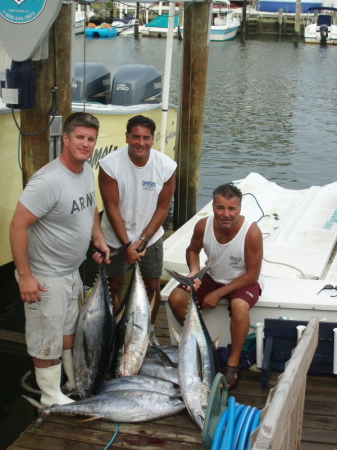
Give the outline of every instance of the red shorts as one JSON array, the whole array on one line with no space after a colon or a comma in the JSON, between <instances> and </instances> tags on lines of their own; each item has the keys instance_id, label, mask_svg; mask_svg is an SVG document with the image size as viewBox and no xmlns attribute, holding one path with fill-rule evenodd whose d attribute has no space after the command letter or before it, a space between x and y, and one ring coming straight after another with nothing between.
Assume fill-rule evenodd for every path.
<instances>
[{"instance_id":1,"label":"red shorts","mask_svg":"<svg viewBox=\"0 0 337 450\"><path fill-rule=\"evenodd\" d=\"M260 283L256 282L251 285L247 287L241 288L232 292L225 297L229 303L228 310L231 311L231 301L236 298L240 298L248 303L250 308L254 306L262 292L259 284ZM195 294L197 300L200 308L203 308L203 298L209 293L221 287L225 286L225 284L219 283L213 280L207 272L202 279L201 285L198 290ZM180 283L177 287L184 289Z\"/></svg>"}]
</instances>

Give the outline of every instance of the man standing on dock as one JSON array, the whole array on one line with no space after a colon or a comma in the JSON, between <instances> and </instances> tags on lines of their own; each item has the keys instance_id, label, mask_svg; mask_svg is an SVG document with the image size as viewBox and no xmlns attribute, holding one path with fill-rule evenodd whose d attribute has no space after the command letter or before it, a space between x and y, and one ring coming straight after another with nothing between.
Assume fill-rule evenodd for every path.
<instances>
[{"instance_id":1,"label":"man standing on dock","mask_svg":"<svg viewBox=\"0 0 337 450\"><path fill-rule=\"evenodd\" d=\"M154 334L154 325L160 302L160 280L163 264L163 245L162 236L164 232L162 225L167 215L174 191L176 163L167 156L152 148L156 126L152 119L138 115L131 118L127 123L126 140L127 146L110 153L100 161L99 184L104 206L104 213L102 219L102 228L107 244L112 247L116 247L132 242L122 255L115 256L107 271L112 299L117 298L120 304L125 274L130 265L138 261L150 302L155 294L155 302L151 316L151 328L150 341L152 345L160 345ZM146 242L146 252L138 253L137 249Z\"/></svg>"},{"instance_id":2,"label":"man standing on dock","mask_svg":"<svg viewBox=\"0 0 337 450\"><path fill-rule=\"evenodd\" d=\"M68 379L66 387L70 390L75 388L72 353L79 312L79 301L83 296L83 286L78 269L85 258L91 239L95 247L105 253L105 262L109 263L110 250L105 243L99 220L95 196L94 176L91 167L86 162L91 156L95 147L99 128L99 121L90 114L79 112L69 116L64 125L62 152L60 156L43 167L33 175L21 195L10 226L10 240L21 297L24 303L26 320L26 340L28 352L34 362L36 379L42 395L40 401L43 405L64 404L74 401L63 394L60 388L61 376L61 354L65 372ZM103 262L100 253L95 252L93 256L96 262Z\"/></svg>"},{"instance_id":3,"label":"man standing on dock","mask_svg":"<svg viewBox=\"0 0 337 450\"><path fill-rule=\"evenodd\" d=\"M241 373L240 356L250 326L249 309L257 302L263 287L263 281L260 275L263 252L263 243L261 231L256 223L250 221L240 214L241 210L242 193L237 187L231 184L225 184L216 188L213 193L213 214L198 221L195 227L190 244L186 251L186 259L190 272L189 277L194 275L200 271L200 251L204 249L209 267L196 293L197 300L201 308L215 308L222 298L226 298L229 304L228 308L231 318L230 327L232 348L224 372L227 382L228 390L235 388ZM169 303L173 313L178 322L183 325L190 294L180 285L171 292L169 299Z\"/></svg>"}]
</instances>

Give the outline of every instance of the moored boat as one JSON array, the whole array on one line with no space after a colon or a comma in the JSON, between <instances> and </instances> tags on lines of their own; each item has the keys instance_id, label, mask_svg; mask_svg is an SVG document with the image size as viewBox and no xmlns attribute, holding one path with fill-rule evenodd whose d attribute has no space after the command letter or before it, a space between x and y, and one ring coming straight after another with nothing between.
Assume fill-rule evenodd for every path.
<instances>
[{"instance_id":1,"label":"moored boat","mask_svg":"<svg viewBox=\"0 0 337 450\"><path fill-rule=\"evenodd\" d=\"M111 25L116 28L118 35L130 35L134 34L134 26L139 23L139 20L133 17L133 16L129 14L123 13L124 17L122 18L114 18Z\"/></svg>"},{"instance_id":2,"label":"moored boat","mask_svg":"<svg viewBox=\"0 0 337 450\"><path fill-rule=\"evenodd\" d=\"M162 14L143 26L142 25L141 32L142 36L151 37L167 37L168 28L169 14ZM174 21L174 27L173 36L175 37L177 36L178 28L179 16L175 14Z\"/></svg>"},{"instance_id":3,"label":"moored boat","mask_svg":"<svg viewBox=\"0 0 337 450\"><path fill-rule=\"evenodd\" d=\"M212 14L210 32L210 41L227 41L234 40L237 34L238 30L240 26L240 20L235 14L231 7L229 0L220 0L213 3ZM184 31L183 27L179 28L182 37L183 37Z\"/></svg>"},{"instance_id":4,"label":"moored boat","mask_svg":"<svg viewBox=\"0 0 337 450\"><path fill-rule=\"evenodd\" d=\"M89 23L87 27L86 28L85 33L86 37L114 37L118 35L117 29L113 26L109 24L105 23L103 23L99 26L95 26L94 24Z\"/></svg>"},{"instance_id":5,"label":"moored boat","mask_svg":"<svg viewBox=\"0 0 337 450\"><path fill-rule=\"evenodd\" d=\"M337 44L337 8L329 7L313 7L308 9L308 17L307 24L304 31L304 38L306 43L316 43L324 45L329 44ZM309 13L313 13L318 10L318 15L316 15L309 17Z\"/></svg>"},{"instance_id":6,"label":"moored boat","mask_svg":"<svg viewBox=\"0 0 337 450\"><path fill-rule=\"evenodd\" d=\"M297 190L285 189L255 173L251 173L244 179L234 182L244 194L242 204L242 214L258 223L264 238L264 254L262 270L265 280L265 286L259 301L250 311L251 324L263 323L265 318L277 319L281 317L292 318L296 320L309 320L313 314L320 319L335 322L337 307L336 299L332 297L336 292L326 289L317 294L326 285L335 286L337 277L337 182L322 187L314 186L307 189ZM185 251L193 232L194 227L198 220L212 213L211 201L184 225L164 241L164 267L182 273L189 273L185 260ZM226 346L230 341L227 302L224 298L215 310L203 310L203 317L213 339L221 331L221 345ZM172 279L162 291L162 301L167 299L176 282ZM167 303L166 309L169 323L180 329ZM201 267L206 264L206 256L202 249L200 255ZM176 342L170 329L172 343Z\"/></svg>"}]
</instances>

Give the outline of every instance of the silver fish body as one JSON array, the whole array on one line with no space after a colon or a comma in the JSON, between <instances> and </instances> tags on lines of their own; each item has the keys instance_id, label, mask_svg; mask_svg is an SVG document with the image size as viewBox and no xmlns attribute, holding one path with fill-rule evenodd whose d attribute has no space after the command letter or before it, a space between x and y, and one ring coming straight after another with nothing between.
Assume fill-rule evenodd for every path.
<instances>
[{"instance_id":1,"label":"silver fish body","mask_svg":"<svg viewBox=\"0 0 337 450\"><path fill-rule=\"evenodd\" d=\"M99 393L114 392L122 390L142 390L156 392L175 397L180 397L180 389L178 385L170 381L148 376L136 375L134 376L122 377L109 380L105 381Z\"/></svg>"},{"instance_id":2,"label":"silver fish body","mask_svg":"<svg viewBox=\"0 0 337 450\"><path fill-rule=\"evenodd\" d=\"M182 411L185 407L184 403L181 399L160 393L143 391L128 391L109 392L90 397L79 401L64 405L56 405L49 408L45 408L40 412L44 418L49 414L62 414L83 415L95 419L101 419L114 422L141 422L148 421L176 414Z\"/></svg>"},{"instance_id":3,"label":"silver fish body","mask_svg":"<svg viewBox=\"0 0 337 450\"><path fill-rule=\"evenodd\" d=\"M136 262L133 267L133 271L128 290L123 300L117 316L122 314L116 329L116 337L115 352L112 364L112 377L120 377L131 376L137 374L144 360L149 342L151 312L147 294L143 280L140 272L138 263Z\"/></svg>"},{"instance_id":4,"label":"silver fish body","mask_svg":"<svg viewBox=\"0 0 337 450\"><path fill-rule=\"evenodd\" d=\"M205 414L208 403L211 388L216 375L219 369L216 350L204 322L194 297L193 282L191 278L184 277L174 272L168 271L170 275L187 285L191 286L191 293L185 321L182 330L179 346L179 356L178 363L179 383L183 398L187 408L192 418L198 426L202 429L204 424ZM200 272L194 278L201 279L202 275Z\"/></svg>"},{"instance_id":5,"label":"silver fish body","mask_svg":"<svg viewBox=\"0 0 337 450\"><path fill-rule=\"evenodd\" d=\"M163 361L159 359L145 358L145 359L138 373L138 375L148 376L170 381L175 384L179 385L178 373L178 369L176 365L169 366L165 365Z\"/></svg>"},{"instance_id":6,"label":"silver fish body","mask_svg":"<svg viewBox=\"0 0 337 450\"><path fill-rule=\"evenodd\" d=\"M96 281L85 304L80 312L74 346L73 357L75 380L80 397L83 399L97 392L100 388L110 367L113 355L115 332L115 321L107 282L105 265L103 264L101 268Z\"/></svg>"}]
</instances>

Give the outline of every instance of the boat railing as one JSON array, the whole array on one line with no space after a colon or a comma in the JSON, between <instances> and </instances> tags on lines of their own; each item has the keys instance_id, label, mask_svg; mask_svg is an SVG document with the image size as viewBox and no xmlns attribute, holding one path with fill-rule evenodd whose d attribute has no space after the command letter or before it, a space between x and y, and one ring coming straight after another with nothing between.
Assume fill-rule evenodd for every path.
<instances>
[{"instance_id":1,"label":"boat railing","mask_svg":"<svg viewBox=\"0 0 337 450\"><path fill-rule=\"evenodd\" d=\"M268 448L270 450L292 450L300 448L304 404L307 372L312 361L318 342L319 320L317 317L312 317L293 352L291 357L287 363L284 371L280 376L277 385L270 392L265 407L262 412L261 421L260 426L251 434L251 449L255 450Z\"/></svg>"}]
</instances>

